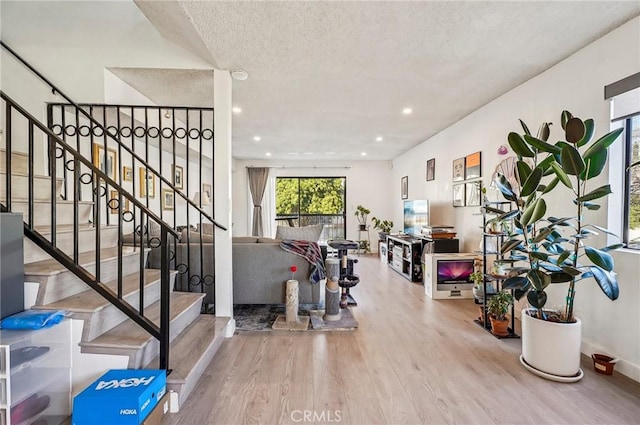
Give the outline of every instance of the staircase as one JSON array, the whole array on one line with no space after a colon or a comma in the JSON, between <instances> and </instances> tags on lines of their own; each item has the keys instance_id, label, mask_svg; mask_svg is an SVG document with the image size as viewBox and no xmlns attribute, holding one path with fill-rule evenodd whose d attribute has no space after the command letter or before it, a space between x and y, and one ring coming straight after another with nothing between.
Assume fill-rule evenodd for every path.
<instances>
[{"instance_id":1,"label":"staircase","mask_svg":"<svg viewBox=\"0 0 640 425\"><path fill-rule=\"evenodd\" d=\"M24 254L25 282L36 282L38 287L34 309L68 311L73 319L84 321L80 345L82 353L127 357L127 368L167 369L167 389L178 393L180 403L184 402L222 343L229 319L201 313L205 293L174 291L177 270L170 270L171 256L169 237L177 237L177 233L147 206L105 173L26 111L4 93L0 92L3 137L0 146L0 212L23 212L25 224ZM162 269L146 268L151 245L162 250ZM153 245L145 229L152 221L161 227L161 234ZM123 235L133 231L137 234L131 246L125 245ZM36 158L36 142L45 145L45 158ZM48 172L37 173L35 164L48 164ZM124 211L125 201L132 203L132 211ZM80 199L89 191L91 201Z\"/></svg>"}]
</instances>

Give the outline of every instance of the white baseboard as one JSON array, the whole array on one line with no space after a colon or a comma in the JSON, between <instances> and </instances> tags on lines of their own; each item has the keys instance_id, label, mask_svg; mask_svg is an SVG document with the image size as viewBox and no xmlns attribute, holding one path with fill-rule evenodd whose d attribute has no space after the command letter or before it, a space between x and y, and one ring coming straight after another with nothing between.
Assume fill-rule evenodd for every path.
<instances>
[{"instance_id":1,"label":"white baseboard","mask_svg":"<svg viewBox=\"0 0 640 425\"><path fill-rule=\"evenodd\" d=\"M624 375L635 381L640 382L640 364L636 364L629 360L621 356L620 359L615 366L615 371ZM612 353L604 347L589 341L583 339L582 342L581 349L582 353L590 357L592 354L597 353L606 354L614 357L617 353Z\"/></svg>"},{"instance_id":2,"label":"white baseboard","mask_svg":"<svg viewBox=\"0 0 640 425\"><path fill-rule=\"evenodd\" d=\"M235 319L231 318L230 319L228 323L225 328L225 338L229 338L233 337L234 334L236 329L236 323Z\"/></svg>"}]
</instances>

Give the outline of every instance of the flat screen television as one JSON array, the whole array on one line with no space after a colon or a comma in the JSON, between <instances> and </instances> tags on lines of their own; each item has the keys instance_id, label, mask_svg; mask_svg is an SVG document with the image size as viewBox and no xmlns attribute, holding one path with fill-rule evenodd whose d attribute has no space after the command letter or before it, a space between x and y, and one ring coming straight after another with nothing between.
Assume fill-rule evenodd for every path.
<instances>
[{"instance_id":1,"label":"flat screen television","mask_svg":"<svg viewBox=\"0 0 640 425\"><path fill-rule=\"evenodd\" d=\"M444 259L442 260L437 260L437 265L436 269L437 277L437 290L467 290L473 288L473 280L471 279L471 275L474 271L474 259Z\"/></svg>"},{"instance_id":2,"label":"flat screen television","mask_svg":"<svg viewBox=\"0 0 640 425\"><path fill-rule=\"evenodd\" d=\"M405 234L420 235L422 227L429 225L429 204L427 200L405 200L403 207L404 214L403 227L403 231Z\"/></svg>"}]
</instances>

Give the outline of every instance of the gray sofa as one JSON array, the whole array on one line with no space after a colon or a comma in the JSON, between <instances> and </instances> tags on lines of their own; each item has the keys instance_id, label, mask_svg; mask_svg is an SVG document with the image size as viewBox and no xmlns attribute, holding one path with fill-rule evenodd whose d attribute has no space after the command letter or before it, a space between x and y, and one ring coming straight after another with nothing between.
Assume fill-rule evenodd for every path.
<instances>
[{"instance_id":1,"label":"gray sofa","mask_svg":"<svg viewBox=\"0 0 640 425\"><path fill-rule=\"evenodd\" d=\"M291 266L297 267L294 277L299 283L299 303L304 304L317 304L320 299L320 284L311 284L309 280L310 265L306 259L288 252L279 247L281 240L268 238L246 237L234 237L232 241L233 269L233 288L234 304L283 304L285 300L285 293L286 281L292 278Z\"/></svg>"},{"instance_id":2,"label":"gray sofa","mask_svg":"<svg viewBox=\"0 0 640 425\"><path fill-rule=\"evenodd\" d=\"M232 238L234 304L283 304L285 300L286 281L292 278L291 266L298 267L293 278L299 282L299 303L304 304L317 304L320 300L320 284L313 284L309 281L310 265L308 261L302 257L288 252L280 248L281 239L314 241L318 241L322 231L323 225L313 225L304 227L277 226L276 239L252 237L236 237Z\"/></svg>"}]
</instances>

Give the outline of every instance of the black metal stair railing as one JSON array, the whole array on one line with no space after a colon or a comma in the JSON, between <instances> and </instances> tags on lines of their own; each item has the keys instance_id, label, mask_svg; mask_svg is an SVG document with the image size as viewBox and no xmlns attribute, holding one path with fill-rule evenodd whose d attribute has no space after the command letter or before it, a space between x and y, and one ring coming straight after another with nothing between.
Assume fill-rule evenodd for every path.
<instances>
[{"instance_id":1,"label":"black metal stair railing","mask_svg":"<svg viewBox=\"0 0 640 425\"><path fill-rule=\"evenodd\" d=\"M106 175L126 190L128 183L123 175L125 170L118 165L118 157L122 162L125 154L131 162L132 193L135 193L135 170L137 165L141 171L140 178L145 180L145 186L141 185L141 196L150 212L157 206L149 200L152 188L155 192L155 182L150 187L148 182L158 180L163 201L169 200L173 202L173 224L163 216L164 204L155 212L165 223L177 228L177 207L179 203L184 207L187 229L193 224L198 224L198 233L193 236L189 230L179 249L177 236L172 238L173 251L168 258L179 275L175 289L191 291L196 288L206 293L205 302L213 303L215 299L215 262L213 246L213 229L209 248L211 255L205 257L203 243L206 237L203 233L203 221L212 227L227 231L226 227L215 221L202 207L205 200L214 201L209 185L209 196L204 195L203 176L203 150L209 147L213 153L213 108L148 107L101 105L78 105L0 39L0 45L57 94L69 103L48 105L48 125L54 136L58 136L78 153L90 158L90 162L106 171ZM80 202L88 196L93 197L96 191L108 199L103 205L96 204L93 208L93 222L96 226L101 223L111 225L113 206L122 199L117 193L102 189L92 181L91 188L71 186L68 174L73 173L68 166L67 151L49 142L47 166L49 175L56 176L59 170L64 182L61 198ZM170 142L170 162L177 170L176 151L183 148L186 153L185 190L181 190L175 182L176 173L172 168L169 179L163 171L163 145L163 138ZM148 238L152 223L143 215L133 217L134 238L133 244L143 243L144 239L155 241L149 246L153 251L151 255L157 257L155 237ZM149 148L150 139L157 139L159 169L150 165ZM193 173L198 181L197 199L190 199L189 184ZM135 110L144 109L143 125L134 125ZM129 108L130 126L123 122L123 112L123 108ZM176 121L176 116L181 113L185 114L184 127L180 127ZM172 119L169 126L159 125L167 112ZM203 114L211 114L210 126L203 128ZM191 128L189 118L195 114L199 124L198 128ZM149 116L157 116L158 126L149 126ZM135 138L144 140L144 148L136 150ZM213 155L211 155L211 181L213 185ZM190 169L189 164L195 161L197 166L196 170ZM208 265L211 273L205 274L204 264ZM107 113L107 107L114 109L113 113ZM186 254L179 258L185 246ZM191 266L194 259L199 267ZM75 136L75 147L70 141ZM81 138L88 140L88 145L83 142ZM108 118L116 121L108 124ZM111 155L112 150L118 154Z\"/></svg>"},{"instance_id":2,"label":"black metal stair railing","mask_svg":"<svg viewBox=\"0 0 640 425\"><path fill-rule=\"evenodd\" d=\"M47 108L47 123L51 130L80 153L91 158L94 164L100 164L106 151L109 158L106 168L121 185L139 198L152 210L175 229L188 229L181 238L172 240L174 254L170 259L171 267L177 271L175 290L205 293L203 310L208 313L212 310L206 306L214 305L214 273L213 232L202 230L207 225L214 227L201 212L205 205L210 205L214 171L213 154L213 108L165 106L89 104L48 103ZM157 169L171 180L174 187L168 187L152 173L147 173L147 167L149 163L158 164ZM94 125L81 114L78 106L99 122L105 130ZM190 204L183 201L184 197L190 198L193 193L192 202L201 205L200 209L192 208ZM160 260L153 250L149 262L151 268ZM128 151L136 152L143 161L129 155ZM109 223L108 205L104 205L107 223ZM66 160L63 153L59 153L62 163ZM66 187L63 187L63 197L67 197ZM63 169L62 177L66 178L67 171ZM183 198L176 197L177 191Z\"/></svg>"},{"instance_id":3,"label":"black metal stair railing","mask_svg":"<svg viewBox=\"0 0 640 425\"><path fill-rule=\"evenodd\" d=\"M167 370L169 366L170 287L169 250L168 236L177 236L176 232L145 205L121 187L121 185L66 143L3 92L0 91L0 109L3 113L4 129L4 139L0 147L6 153L2 173L4 177L4 194L0 194L0 210L4 212L22 210L25 215L24 233L26 237L110 302L159 341L159 353L160 367ZM145 315L145 287L144 258L147 251L142 247L130 249L139 256L139 302L137 307L123 300L123 278L125 270L122 259L125 247L120 243L126 224L133 222L135 217L147 218L158 225L160 229L159 237L151 238L147 235L148 243L157 247L161 252L160 285L160 320L157 325ZM105 284L101 267L101 256L105 243L100 242L110 228L102 225L103 216L100 212L100 206L107 197L107 193L115 193L109 201L112 214L117 214L117 269L115 275L117 280L115 289ZM73 200L60 199L55 157L55 152L65 153L68 159L63 165L72 175L69 179ZM88 221L80 200L82 186L92 186L92 201L95 206L92 224ZM52 173L39 175L36 160L37 146L44 146L49 155L48 163ZM90 252L87 242L94 244L95 268L93 273L81 265L81 251ZM58 240L58 233L70 226L73 237L72 245L64 244ZM16 171L17 156L27 157L28 165L27 173ZM71 213L66 209L61 215L58 210L70 205L72 209ZM42 213L46 204L50 208L48 216ZM131 210L125 211L125 203L130 203ZM138 230L142 239L144 233L141 226ZM131 274L132 265L127 265L127 272ZM65 220L73 223L62 224Z\"/></svg>"}]
</instances>

